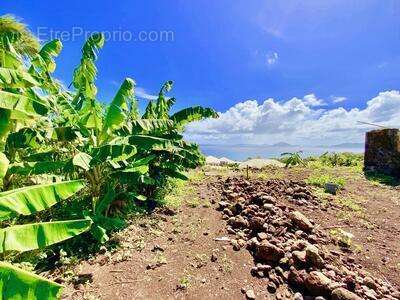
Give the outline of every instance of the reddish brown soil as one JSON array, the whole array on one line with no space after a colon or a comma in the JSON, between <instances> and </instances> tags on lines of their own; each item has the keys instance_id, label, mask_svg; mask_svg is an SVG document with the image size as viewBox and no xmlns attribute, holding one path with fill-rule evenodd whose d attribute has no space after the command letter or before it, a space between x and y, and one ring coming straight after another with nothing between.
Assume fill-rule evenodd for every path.
<instances>
[{"instance_id":1,"label":"reddish brown soil","mask_svg":"<svg viewBox=\"0 0 400 300\"><path fill-rule=\"evenodd\" d=\"M112 253L107 252L87 261L83 261L74 271L79 274L92 273L94 282L76 286L69 285L65 290L62 298L69 299L244 299L241 289L253 289L258 298L275 299L266 290L264 279L254 278L249 272L254 263L252 258L247 250L233 251L229 242L215 240L222 237L230 237L226 231L226 223L221 217L221 213L215 210L220 199L220 192L216 187L222 178L209 173L206 179L192 183L195 193L186 200L197 197L201 198L200 205L183 205L175 216L160 213L137 220L125 230L114 237L123 247ZM335 170L338 176L348 177L345 189L335 196L331 196L325 200L334 203L343 198L355 198L363 209L361 213L352 211L337 204L326 206L327 210L316 209L310 210L305 206L295 207L328 232L334 226L343 226L343 229L354 234L353 252L348 254L377 277L385 279L400 287L400 242L399 238L400 203L399 188L373 184L362 177L344 169ZM279 170L286 178L302 180L308 177L309 170ZM345 212L346 220L339 220L340 212ZM269 170L267 175L273 177L275 170ZM214 263L211 259L213 252L217 259Z\"/></svg>"}]
</instances>

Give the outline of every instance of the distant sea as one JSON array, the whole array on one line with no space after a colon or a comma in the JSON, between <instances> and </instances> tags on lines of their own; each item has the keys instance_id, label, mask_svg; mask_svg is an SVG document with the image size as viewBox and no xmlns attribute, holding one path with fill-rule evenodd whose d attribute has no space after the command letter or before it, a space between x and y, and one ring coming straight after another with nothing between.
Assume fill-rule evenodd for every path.
<instances>
[{"instance_id":1,"label":"distant sea","mask_svg":"<svg viewBox=\"0 0 400 300\"><path fill-rule=\"evenodd\" d=\"M234 145L230 146L224 145L200 145L201 150L206 156L211 155L219 158L224 157L234 160L242 161L251 157L253 158L257 157L264 158L279 158L283 152L288 152L303 151L302 156L305 157L313 155L320 155L328 151L331 152L343 152L364 153L364 147L363 143L358 145L347 146L310 146L290 146L246 145Z\"/></svg>"}]
</instances>

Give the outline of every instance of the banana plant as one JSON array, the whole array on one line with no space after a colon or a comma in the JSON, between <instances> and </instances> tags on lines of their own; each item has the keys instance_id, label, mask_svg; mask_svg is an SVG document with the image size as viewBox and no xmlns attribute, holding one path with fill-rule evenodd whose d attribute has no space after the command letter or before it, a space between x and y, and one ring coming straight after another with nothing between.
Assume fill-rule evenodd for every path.
<instances>
[{"instance_id":1,"label":"banana plant","mask_svg":"<svg viewBox=\"0 0 400 300\"><path fill-rule=\"evenodd\" d=\"M92 220L88 218L84 219L47 222L8 226L0 229L0 253L6 253L11 251L22 252L40 249L71 238L89 230L92 224ZM79 180L25 187L0 193L0 223L21 215L31 215L49 208L59 202L72 196L83 188L85 184ZM0 293L4 299L58 299L61 292L62 286L32 273L17 268L8 263L0 262ZM7 160L1 152L0 166L3 174L8 164Z\"/></svg>"}]
</instances>

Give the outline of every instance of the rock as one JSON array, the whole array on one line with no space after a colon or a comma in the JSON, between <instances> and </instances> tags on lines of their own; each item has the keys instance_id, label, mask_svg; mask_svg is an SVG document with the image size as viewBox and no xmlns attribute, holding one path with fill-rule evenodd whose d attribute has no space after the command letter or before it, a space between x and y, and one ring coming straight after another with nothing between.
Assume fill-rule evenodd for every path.
<instances>
[{"instance_id":1,"label":"rock","mask_svg":"<svg viewBox=\"0 0 400 300\"><path fill-rule=\"evenodd\" d=\"M258 217L254 217L249 220L249 228L254 231L257 232L259 232L263 230L263 226L265 222L263 218Z\"/></svg>"},{"instance_id":2,"label":"rock","mask_svg":"<svg viewBox=\"0 0 400 300\"><path fill-rule=\"evenodd\" d=\"M310 232L313 228L314 227L307 217L306 217L301 213L299 211L295 211L291 213L290 217L295 226L296 226L300 229L306 232Z\"/></svg>"},{"instance_id":3,"label":"rock","mask_svg":"<svg viewBox=\"0 0 400 300\"><path fill-rule=\"evenodd\" d=\"M340 186L338 184L332 183L326 183L324 187L325 191L325 192L329 193L333 195L336 195L338 190L340 189Z\"/></svg>"},{"instance_id":4,"label":"rock","mask_svg":"<svg viewBox=\"0 0 400 300\"><path fill-rule=\"evenodd\" d=\"M376 283L371 277L365 277L363 280L363 284L371 289L376 290L378 289L378 285Z\"/></svg>"},{"instance_id":5,"label":"rock","mask_svg":"<svg viewBox=\"0 0 400 300\"><path fill-rule=\"evenodd\" d=\"M276 203L276 199L273 197L268 195L264 195L260 197L261 201L265 204L274 204Z\"/></svg>"},{"instance_id":6,"label":"rock","mask_svg":"<svg viewBox=\"0 0 400 300\"><path fill-rule=\"evenodd\" d=\"M164 252L164 248L159 245L155 244L157 245L154 245L151 251L154 252L161 251L159 252Z\"/></svg>"},{"instance_id":7,"label":"rock","mask_svg":"<svg viewBox=\"0 0 400 300\"><path fill-rule=\"evenodd\" d=\"M268 235L264 232L261 232L257 233L257 237L261 240L264 240L268 238Z\"/></svg>"},{"instance_id":8,"label":"rock","mask_svg":"<svg viewBox=\"0 0 400 300\"><path fill-rule=\"evenodd\" d=\"M258 239L257 241L257 237L254 237L252 238L246 242L247 248L247 249L252 250L256 248L259 244Z\"/></svg>"},{"instance_id":9,"label":"rock","mask_svg":"<svg viewBox=\"0 0 400 300\"><path fill-rule=\"evenodd\" d=\"M363 300L360 297L344 288L338 288L332 291L332 300Z\"/></svg>"},{"instance_id":10,"label":"rock","mask_svg":"<svg viewBox=\"0 0 400 300\"><path fill-rule=\"evenodd\" d=\"M319 254L318 248L317 248L313 245L308 245L306 248L305 253L306 251L306 258L307 262L311 264L313 266L320 268L324 265L324 261L320 255Z\"/></svg>"},{"instance_id":11,"label":"rock","mask_svg":"<svg viewBox=\"0 0 400 300\"><path fill-rule=\"evenodd\" d=\"M262 261L271 262L277 262L282 258L284 257L284 251L280 248L264 240L256 247L255 256L258 259Z\"/></svg>"},{"instance_id":12,"label":"rock","mask_svg":"<svg viewBox=\"0 0 400 300\"><path fill-rule=\"evenodd\" d=\"M236 217L232 217L228 220L228 224L232 226L234 228L239 228L248 227L248 222L240 215Z\"/></svg>"},{"instance_id":13,"label":"rock","mask_svg":"<svg viewBox=\"0 0 400 300\"><path fill-rule=\"evenodd\" d=\"M229 206L230 205L229 202L223 201L221 201L217 204L219 205L218 209L222 211L223 210Z\"/></svg>"},{"instance_id":14,"label":"rock","mask_svg":"<svg viewBox=\"0 0 400 300\"><path fill-rule=\"evenodd\" d=\"M377 298L377 293L373 290L371 289L366 286L362 286L363 292L364 290L364 295L368 297L367 298L374 300L378 299Z\"/></svg>"},{"instance_id":15,"label":"rock","mask_svg":"<svg viewBox=\"0 0 400 300\"><path fill-rule=\"evenodd\" d=\"M305 282L305 285L311 295L318 296L326 296L330 295L329 285L331 284L331 280L325 276L325 275L320 272L316 271L311 271L308 275Z\"/></svg>"},{"instance_id":16,"label":"rock","mask_svg":"<svg viewBox=\"0 0 400 300\"><path fill-rule=\"evenodd\" d=\"M293 267L291 267L288 276L288 282L292 285L297 288L302 289L304 288L305 280L306 280L307 274L305 270L298 270Z\"/></svg>"},{"instance_id":17,"label":"rock","mask_svg":"<svg viewBox=\"0 0 400 300\"><path fill-rule=\"evenodd\" d=\"M247 290L245 294L247 299L251 300L255 300L256 298L256 296L253 290L249 289L250 290Z\"/></svg>"},{"instance_id":18,"label":"rock","mask_svg":"<svg viewBox=\"0 0 400 300\"><path fill-rule=\"evenodd\" d=\"M214 253L212 253L211 258L210 258L212 262L214 262L218 260L218 256Z\"/></svg>"},{"instance_id":19,"label":"rock","mask_svg":"<svg viewBox=\"0 0 400 300\"><path fill-rule=\"evenodd\" d=\"M295 264L301 266L306 264L306 252L304 251L293 251L292 253L292 257L294 260Z\"/></svg>"},{"instance_id":20,"label":"rock","mask_svg":"<svg viewBox=\"0 0 400 300\"><path fill-rule=\"evenodd\" d=\"M302 297L301 293L298 292L294 294L293 299L294 300L303 300L303 295Z\"/></svg>"},{"instance_id":21,"label":"rock","mask_svg":"<svg viewBox=\"0 0 400 300\"><path fill-rule=\"evenodd\" d=\"M241 247L240 246L237 240L231 240L231 244L233 248L233 250L238 251L239 251Z\"/></svg>"},{"instance_id":22,"label":"rock","mask_svg":"<svg viewBox=\"0 0 400 300\"><path fill-rule=\"evenodd\" d=\"M267 290L271 293L275 293L277 288L276 284L274 282L270 281L267 286Z\"/></svg>"},{"instance_id":23,"label":"rock","mask_svg":"<svg viewBox=\"0 0 400 300\"><path fill-rule=\"evenodd\" d=\"M223 209L223 213L227 216L232 217L233 215L232 211L228 208L227 207Z\"/></svg>"}]
</instances>

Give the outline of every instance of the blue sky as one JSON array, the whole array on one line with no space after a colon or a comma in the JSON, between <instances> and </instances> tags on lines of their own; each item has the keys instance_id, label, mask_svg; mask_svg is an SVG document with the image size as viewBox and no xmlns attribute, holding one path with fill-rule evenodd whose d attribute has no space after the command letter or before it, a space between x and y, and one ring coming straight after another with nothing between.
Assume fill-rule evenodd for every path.
<instances>
[{"instance_id":1,"label":"blue sky","mask_svg":"<svg viewBox=\"0 0 400 300\"><path fill-rule=\"evenodd\" d=\"M101 52L98 61L99 74L98 83L100 101L109 102L118 87L118 83L128 76L136 80L139 93L144 97L157 92L163 81L170 79L176 81L172 95L178 99L178 107L199 104L213 107L222 113L247 100L256 100L260 108L268 97L283 105L295 96L306 104L305 95L314 95L321 105L308 105L314 112L311 118L318 119L326 113L341 107L348 113L353 108L366 109L368 101L378 96L380 92L396 90L400 85L400 2L396 0L330 0L244 1L240 0L196 1L67 1L36 1L34 6L30 0L2 2L0 13L10 13L20 17L28 24L33 32L70 31L76 26L88 31L128 31L136 35L141 31L173 31L173 41L108 41ZM72 41L65 39L63 52L58 60L56 76L69 84L73 69L79 61L83 35ZM196 127L193 132L199 137L217 130L207 132ZM207 127L219 127L213 123ZM248 134L258 134L249 130ZM286 139L282 136L276 139Z\"/></svg>"}]
</instances>

